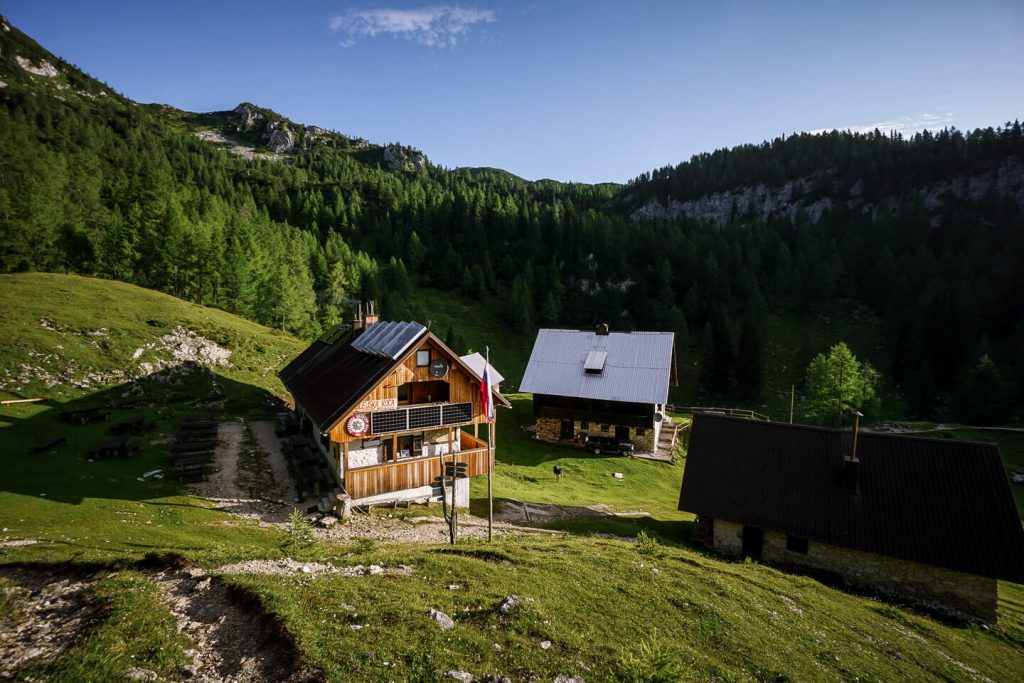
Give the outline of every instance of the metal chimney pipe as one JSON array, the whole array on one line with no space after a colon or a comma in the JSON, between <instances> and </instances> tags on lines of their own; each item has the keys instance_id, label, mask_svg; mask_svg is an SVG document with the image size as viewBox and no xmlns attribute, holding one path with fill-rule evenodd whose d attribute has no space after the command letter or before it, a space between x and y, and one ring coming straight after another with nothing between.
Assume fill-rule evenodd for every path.
<instances>
[{"instance_id":1,"label":"metal chimney pipe","mask_svg":"<svg viewBox=\"0 0 1024 683\"><path fill-rule=\"evenodd\" d=\"M853 411L854 423L852 434L851 456L851 460L857 460L857 442L859 427L859 419L864 415L859 411Z\"/></svg>"}]
</instances>

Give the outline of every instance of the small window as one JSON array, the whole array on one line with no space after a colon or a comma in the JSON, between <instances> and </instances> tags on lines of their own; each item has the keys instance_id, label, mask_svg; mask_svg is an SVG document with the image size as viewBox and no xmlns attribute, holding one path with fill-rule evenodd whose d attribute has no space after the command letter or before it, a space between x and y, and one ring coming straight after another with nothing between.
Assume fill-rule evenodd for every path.
<instances>
[{"instance_id":1,"label":"small window","mask_svg":"<svg viewBox=\"0 0 1024 683\"><path fill-rule=\"evenodd\" d=\"M423 367L430 366L431 358L430 349L424 350L418 350L416 353L416 363L418 367Z\"/></svg>"},{"instance_id":2,"label":"small window","mask_svg":"<svg viewBox=\"0 0 1024 683\"><path fill-rule=\"evenodd\" d=\"M600 431L603 432L607 432L611 429L609 424L602 424L600 427Z\"/></svg>"},{"instance_id":3,"label":"small window","mask_svg":"<svg viewBox=\"0 0 1024 683\"><path fill-rule=\"evenodd\" d=\"M808 552L808 539L792 536L787 536L787 550L796 553L806 555Z\"/></svg>"},{"instance_id":4,"label":"small window","mask_svg":"<svg viewBox=\"0 0 1024 683\"><path fill-rule=\"evenodd\" d=\"M646 428L636 428L635 433L636 436L644 436L646 432Z\"/></svg>"},{"instance_id":5,"label":"small window","mask_svg":"<svg viewBox=\"0 0 1024 683\"><path fill-rule=\"evenodd\" d=\"M397 400L399 404L407 403L409 399L409 388L408 383L404 383L397 388Z\"/></svg>"},{"instance_id":6,"label":"small window","mask_svg":"<svg viewBox=\"0 0 1024 683\"><path fill-rule=\"evenodd\" d=\"M589 422L585 421L581 421L580 426L581 430L585 430L589 429Z\"/></svg>"}]
</instances>

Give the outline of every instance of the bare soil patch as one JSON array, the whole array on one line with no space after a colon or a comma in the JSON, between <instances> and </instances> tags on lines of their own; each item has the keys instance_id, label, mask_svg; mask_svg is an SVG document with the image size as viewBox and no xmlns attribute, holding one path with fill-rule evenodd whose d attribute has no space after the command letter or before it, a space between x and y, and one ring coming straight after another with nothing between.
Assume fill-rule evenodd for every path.
<instances>
[{"instance_id":1,"label":"bare soil patch","mask_svg":"<svg viewBox=\"0 0 1024 683\"><path fill-rule=\"evenodd\" d=\"M179 630L190 637L196 645L188 653L194 662L186 668L191 680L204 682L259 683L266 681L313 681L318 677L301 666L297 648L289 635L277 621L263 611L255 598L198 569L172 569L156 574L154 578L168 597L170 609L176 618Z\"/></svg>"},{"instance_id":2,"label":"bare soil patch","mask_svg":"<svg viewBox=\"0 0 1024 683\"><path fill-rule=\"evenodd\" d=\"M66 576L56 572L32 571L19 568L0 568L0 578L9 580L12 585L0 585L0 591L5 592L15 606L13 618L0 620L0 680L11 679L18 668L38 666L59 658L85 637L102 619L101 609L89 602L87 592L92 581L86 578Z\"/></svg>"}]
</instances>

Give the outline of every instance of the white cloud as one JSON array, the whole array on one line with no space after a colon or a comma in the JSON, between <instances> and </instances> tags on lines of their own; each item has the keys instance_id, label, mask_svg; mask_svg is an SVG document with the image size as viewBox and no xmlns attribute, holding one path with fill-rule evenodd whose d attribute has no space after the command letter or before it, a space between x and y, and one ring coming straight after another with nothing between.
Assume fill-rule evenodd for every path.
<instances>
[{"instance_id":1,"label":"white cloud","mask_svg":"<svg viewBox=\"0 0 1024 683\"><path fill-rule=\"evenodd\" d=\"M373 38L384 35L399 37L430 47L452 47L467 35L475 24L496 22L495 14L492 10L446 5L410 9L385 9L351 10L343 14L331 17L329 21L330 30L341 35L341 45L351 48L360 38Z\"/></svg>"},{"instance_id":2,"label":"white cloud","mask_svg":"<svg viewBox=\"0 0 1024 683\"><path fill-rule=\"evenodd\" d=\"M909 115L897 119L869 124L816 129L807 132L814 134L826 133L836 129L843 130L848 130L855 133L870 133L876 129L885 134L894 131L908 137L925 130L935 131L952 126L955 122L955 112L944 112L935 114L928 113L917 115Z\"/></svg>"}]
</instances>

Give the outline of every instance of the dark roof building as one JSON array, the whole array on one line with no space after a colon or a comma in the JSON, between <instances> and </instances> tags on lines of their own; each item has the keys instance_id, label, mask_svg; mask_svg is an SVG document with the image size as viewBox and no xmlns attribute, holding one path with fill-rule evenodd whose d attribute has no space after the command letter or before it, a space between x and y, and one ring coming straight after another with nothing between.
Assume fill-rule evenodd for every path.
<instances>
[{"instance_id":1,"label":"dark roof building","mask_svg":"<svg viewBox=\"0 0 1024 683\"><path fill-rule=\"evenodd\" d=\"M851 432L698 413L694 419L679 508L699 515L698 534L705 534L710 545L788 563L806 565L843 574L841 561L831 562L808 550L815 546L849 550L845 562L876 556L988 579L994 591L995 579L1024 582L1024 534L998 450L991 444L859 432L854 453ZM767 533L786 538L786 543L804 551L768 552ZM983 609L970 609L970 602L952 605L977 616L994 617L994 594ZM741 544L729 537L728 524L740 528ZM896 592L913 593L901 585ZM875 584L870 580L857 580L853 583Z\"/></svg>"}]
</instances>

